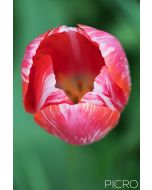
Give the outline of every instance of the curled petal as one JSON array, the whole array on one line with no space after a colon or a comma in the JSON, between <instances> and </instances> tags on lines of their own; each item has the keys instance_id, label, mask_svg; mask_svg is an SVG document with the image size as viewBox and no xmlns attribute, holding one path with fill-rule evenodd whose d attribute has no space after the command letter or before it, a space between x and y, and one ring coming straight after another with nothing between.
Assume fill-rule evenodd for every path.
<instances>
[{"instance_id":1,"label":"curled petal","mask_svg":"<svg viewBox=\"0 0 152 190\"><path fill-rule=\"evenodd\" d=\"M55 76L53 72L52 61L51 56L47 55L42 55L40 56L35 58L34 61L33 65L30 72L29 78L30 82L28 86L27 92L25 98L25 102L24 102L26 110L33 113L45 106L46 106L49 104L59 103L63 103L65 102L69 103L71 102L65 93L61 90L55 87L56 79L55 81Z\"/></svg>"},{"instance_id":2,"label":"curled petal","mask_svg":"<svg viewBox=\"0 0 152 190\"><path fill-rule=\"evenodd\" d=\"M28 87L29 82L29 78L30 70L33 64L33 58L35 55L38 48L40 44L44 39L46 37L52 34L53 32L54 34L54 29L48 31L43 34L39 35L39 36L32 40L26 48L24 56L22 61L21 70L22 85L23 89L23 100L24 100Z\"/></svg>"},{"instance_id":3,"label":"curled petal","mask_svg":"<svg viewBox=\"0 0 152 190\"><path fill-rule=\"evenodd\" d=\"M79 104L71 105L67 104L53 105L48 106L43 109L39 111L35 114L35 119L36 121L39 125L50 133L60 138L61 138L67 142L73 144L88 144L95 141L99 140L111 130L117 123L119 119L119 112L100 106L89 103L81 103Z\"/></svg>"},{"instance_id":4,"label":"curled petal","mask_svg":"<svg viewBox=\"0 0 152 190\"><path fill-rule=\"evenodd\" d=\"M94 87L93 91L86 93L84 97L82 98L81 102L90 102L99 105L105 106L113 110L119 110L123 109L124 105L125 105L127 100L123 92L120 87L116 84L115 83L110 75L106 66L104 66L101 70L100 74L97 76L94 82Z\"/></svg>"},{"instance_id":5,"label":"curled petal","mask_svg":"<svg viewBox=\"0 0 152 190\"><path fill-rule=\"evenodd\" d=\"M44 38L46 35L46 33L45 33L41 35L36 38L30 42L30 43L26 48L26 49L22 63L21 70L22 85L23 87L23 100L25 96L28 88L29 78L30 70L32 66L33 62L33 58L36 53L36 51L40 43Z\"/></svg>"},{"instance_id":6,"label":"curled petal","mask_svg":"<svg viewBox=\"0 0 152 190\"><path fill-rule=\"evenodd\" d=\"M130 85L131 85L130 81L130 77L128 63L125 53L120 43L115 37L108 33L91 27L82 25L78 25L79 27L83 29L90 38L91 41L94 42L98 45L102 55L105 61L105 63L109 71L111 76L116 84L122 89L126 97L127 99L130 93Z\"/></svg>"}]
</instances>

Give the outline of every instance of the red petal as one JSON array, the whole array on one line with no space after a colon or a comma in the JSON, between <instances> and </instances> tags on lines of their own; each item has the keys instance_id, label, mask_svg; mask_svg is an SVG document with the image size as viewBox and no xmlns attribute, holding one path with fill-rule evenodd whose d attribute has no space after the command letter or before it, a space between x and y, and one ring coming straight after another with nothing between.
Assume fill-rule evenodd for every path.
<instances>
[{"instance_id":1,"label":"red petal","mask_svg":"<svg viewBox=\"0 0 152 190\"><path fill-rule=\"evenodd\" d=\"M127 100L122 91L120 87L115 84L111 76L110 75L106 66L104 66L101 70L100 74L96 77L94 84L94 88L92 92L90 92L86 93L84 97L81 100L81 102L89 102L93 103L97 105L102 105L114 110L119 110L123 109L124 105L126 104Z\"/></svg>"},{"instance_id":2,"label":"red petal","mask_svg":"<svg viewBox=\"0 0 152 190\"><path fill-rule=\"evenodd\" d=\"M39 125L50 133L64 140L69 143L74 144L88 144L101 139L104 136L117 124L119 117L119 113L118 111L114 111L105 107L99 106L93 104L87 103L81 103L79 104L71 105L65 104L55 105L51 105L39 111L35 114L35 118L36 122L38 122Z\"/></svg>"},{"instance_id":3,"label":"red petal","mask_svg":"<svg viewBox=\"0 0 152 190\"><path fill-rule=\"evenodd\" d=\"M32 68L31 68L29 77L30 83L29 83L27 92L25 98L25 107L27 111L31 112L35 112L43 107L49 105L47 104L61 103L66 102L70 103L69 99L63 91L59 89L55 88L55 82L56 84L55 76L53 72L52 61L51 56L47 55L42 55L40 56L35 58L34 61Z\"/></svg>"},{"instance_id":4,"label":"red petal","mask_svg":"<svg viewBox=\"0 0 152 190\"><path fill-rule=\"evenodd\" d=\"M78 25L79 27L83 29L93 42L97 43L99 46L99 48L103 57L104 57L105 63L114 81L123 91L126 97L127 99L130 93L130 85L131 85L130 81L130 77L128 63L125 53L120 43L115 37L108 33L91 27L82 25Z\"/></svg>"},{"instance_id":5,"label":"red petal","mask_svg":"<svg viewBox=\"0 0 152 190\"><path fill-rule=\"evenodd\" d=\"M102 57L98 48L92 44L92 42L85 37L84 34L83 30L81 30L81 35L79 31L74 31L77 29L73 28L64 26L60 26L48 34L47 38L45 38L39 47L37 51L37 54L42 53L51 55L53 62L54 73L55 71L58 75L58 71L59 72L65 75L73 75L76 73L81 73L91 75L92 73L96 75L96 74L100 72L100 69L103 64L104 66L104 61ZM64 44L64 46L62 45L60 44ZM60 33L62 34L57 34Z\"/></svg>"}]
</instances>

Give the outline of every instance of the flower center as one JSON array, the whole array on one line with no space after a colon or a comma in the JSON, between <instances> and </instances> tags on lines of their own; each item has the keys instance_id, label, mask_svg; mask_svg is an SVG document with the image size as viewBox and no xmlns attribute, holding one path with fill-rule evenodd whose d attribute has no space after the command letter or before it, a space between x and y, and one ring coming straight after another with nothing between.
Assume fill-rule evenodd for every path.
<instances>
[{"instance_id":1,"label":"flower center","mask_svg":"<svg viewBox=\"0 0 152 190\"><path fill-rule=\"evenodd\" d=\"M93 83L96 76L99 74L102 67L105 63L97 45L93 43L80 33L73 31L64 32L55 34L47 38L42 42L41 46L41 50L51 55L52 59L54 72L56 79L56 87L62 89L73 102L74 103L78 103L84 94L89 91L92 91L93 87Z\"/></svg>"}]
</instances>

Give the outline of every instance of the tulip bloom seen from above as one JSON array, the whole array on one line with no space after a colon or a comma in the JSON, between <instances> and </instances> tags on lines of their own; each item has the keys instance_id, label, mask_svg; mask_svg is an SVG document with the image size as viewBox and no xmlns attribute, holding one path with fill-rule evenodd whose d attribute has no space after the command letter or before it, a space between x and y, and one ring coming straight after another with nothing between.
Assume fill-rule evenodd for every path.
<instances>
[{"instance_id":1,"label":"tulip bloom seen from above","mask_svg":"<svg viewBox=\"0 0 152 190\"><path fill-rule=\"evenodd\" d=\"M82 145L91 143L101 139L118 123L121 112L127 103L130 93L130 86L131 86L129 70L127 59L124 51L120 43L115 37L108 33L88 26L80 25L74 28L75 27L60 26L57 28L50 30L36 38L27 46L21 67L21 72L23 92L23 99L25 110L33 114L36 122L43 128L50 133L58 137L71 144L77 144Z\"/></svg>"}]
</instances>

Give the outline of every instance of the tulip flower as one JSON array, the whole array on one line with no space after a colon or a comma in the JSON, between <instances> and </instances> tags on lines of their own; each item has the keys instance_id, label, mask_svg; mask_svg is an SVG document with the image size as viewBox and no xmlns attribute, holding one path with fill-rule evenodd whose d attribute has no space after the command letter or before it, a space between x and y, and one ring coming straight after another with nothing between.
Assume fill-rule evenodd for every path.
<instances>
[{"instance_id":1,"label":"tulip flower","mask_svg":"<svg viewBox=\"0 0 152 190\"><path fill-rule=\"evenodd\" d=\"M92 143L101 139L111 130L115 127L119 120L121 113L128 101L131 86L128 62L124 51L120 43L115 37L108 33L88 26L78 25L78 27L73 27L61 26L50 30L34 39L27 47L25 53L22 63L21 72L23 91L23 99L25 110L33 114L36 122L43 128L50 133L60 138L68 143L73 144L83 145Z\"/></svg>"}]
</instances>

